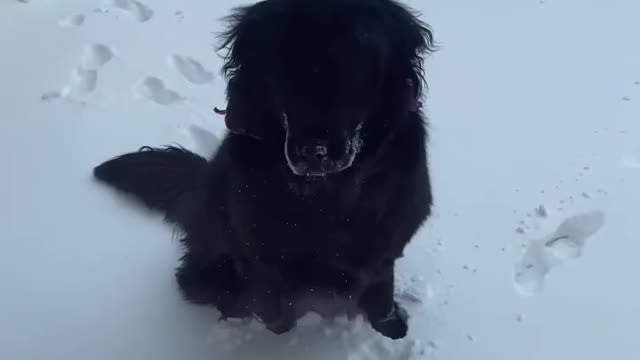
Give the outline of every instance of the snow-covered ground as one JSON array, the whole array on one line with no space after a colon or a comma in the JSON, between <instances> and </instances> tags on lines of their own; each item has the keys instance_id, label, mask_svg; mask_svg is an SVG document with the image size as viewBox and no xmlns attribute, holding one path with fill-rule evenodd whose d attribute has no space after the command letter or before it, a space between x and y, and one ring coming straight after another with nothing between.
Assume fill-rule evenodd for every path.
<instances>
[{"instance_id":1,"label":"snow-covered ground","mask_svg":"<svg viewBox=\"0 0 640 360\"><path fill-rule=\"evenodd\" d=\"M108 157L146 145L179 143L207 154L216 147L208 132L223 135L222 119L213 115L212 106L224 106L224 82L218 72L221 62L212 49L213 34L221 29L218 19L240 1L135 0L4 0L0 5L0 155L0 360L60 359L190 359L369 359L624 360L637 358L636 334L640 319L639 253L640 249L640 48L640 3L632 0L461 1L451 0L414 0L410 3L424 13L442 47L428 63L430 90L427 106L431 122L431 154L437 205L436 214L415 240L401 265L397 296L410 306L411 335L397 343L380 337L360 321L306 319L293 334L275 337L253 323L217 323L215 311L184 304L177 292L172 273L179 253L171 228L91 180L90 168Z\"/></svg>"}]
</instances>

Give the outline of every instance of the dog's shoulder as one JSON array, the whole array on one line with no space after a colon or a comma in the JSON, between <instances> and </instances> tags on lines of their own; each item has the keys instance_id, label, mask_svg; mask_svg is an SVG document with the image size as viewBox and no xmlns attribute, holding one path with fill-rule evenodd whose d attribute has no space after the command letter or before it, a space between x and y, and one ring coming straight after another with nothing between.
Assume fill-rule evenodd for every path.
<instances>
[{"instance_id":1,"label":"dog's shoulder","mask_svg":"<svg viewBox=\"0 0 640 360\"><path fill-rule=\"evenodd\" d=\"M390 141L389 153L385 160L394 163L396 167L408 170L412 170L425 164L426 160L428 136L425 119L417 113L411 113L407 119L399 127Z\"/></svg>"},{"instance_id":2,"label":"dog's shoulder","mask_svg":"<svg viewBox=\"0 0 640 360\"><path fill-rule=\"evenodd\" d=\"M390 140L388 145L376 164L377 173L373 176L363 185L360 196L364 209L376 216L370 216L367 224L374 232L378 229L389 229L396 234L382 241L390 241L390 245L396 249L399 254L421 224L430 216L433 197L427 157L427 143L428 139L426 123L420 113L413 113L399 127Z\"/></svg>"}]
</instances>

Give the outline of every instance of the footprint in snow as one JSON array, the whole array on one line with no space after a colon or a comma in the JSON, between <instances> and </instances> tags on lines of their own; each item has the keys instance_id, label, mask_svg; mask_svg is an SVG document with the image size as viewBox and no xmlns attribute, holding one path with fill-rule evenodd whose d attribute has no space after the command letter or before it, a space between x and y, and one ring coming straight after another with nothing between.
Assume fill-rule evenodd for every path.
<instances>
[{"instance_id":1,"label":"footprint in snow","mask_svg":"<svg viewBox=\"0 0 640 360\"><path fill-rule=\"evenodd\" d=\"M177 92L167 88L165 84L161 79L154 77L147 77L134 87L134 94L138 96L149 100L163 106L174 104L185 100L185 98Z\"/></svg>"},{"instance_id":2,"label":"footprint in snow","mask_svg":"<svg viewBox=\"0 0 640 360\"><path fill-rule=\"evenodd\" d=\"M208 158L213 156L221 143L221 140L214 134L208 130L204 128L197 125L190 125L188 130L190 137L193 141L194 151L195 152L203 156Z\"/></svg>"},{"instance_id":3,"label":"footprint in snow","mask_svg":"<svg viewBox=\"0 0 640 360\"><path fill-rule=\"evenodd\" d=\"M154 15L154 11L148 6L139 1L135 0L109 0L105 2L105 7L118 9L133 17L141 22L145 22L151 19Z\"/></svg>"},{"instance_id":4,"label":"footprint in snow","mask_svg":"<svg viewBox=\"0 0 640 360\"><path fill-rule=\"evenodd\" d=\"M572 216L564 220L553 233L541 239L530 241L522 258L515 267L514 280L514 286L519 293L529 296L539 293L544 286L545 280L553 269L569 261L577 259L582 256L587 239L599 231L605 225L605 214L600 211L592 211Z\"/></svg>"},{"instance_id":5,"label":"footprint in snow","mask_svg":"<svg viewBox=\"0 0 640 360\"><path fill-rule=\"evenodd\" d=\"M60 89L51 91L45 93L40 97L44 101L51 101L63 98L72 99L84 99L93 93L97 89L98 76L98 72L95 70L79 67L73 70L66 85Z\"/></svg>"},{"instance_id":6,"label":"footprint in snow","mask_svg":"<svg viewBox=\"0 0 640 360\"><path fill-rule=\"evenodd\" d=\"M70 99L83 99L90 95L97 89L98 77L98 68L102 67L113 59L114 53L112 49L105 45L96 43L85 46L80 57L80 65L73 70L66 85L59 89L44 93L40 98L44 101L51 101L63 98Z\"/></svg>"},{"instance_id":7,"label":"footprint in snow","mask_svg":"<svg viewBox=\"0 0 640 360\"><path fill-rule=\"evenodd\" d=\"M95 91L97 87L98 75L97 71L95 70L80 68L76 68L72 73L68 85L64 89L63 94L64 96L81 97L85 97L89 95Z\"/></svg>"},{"instance_id":8,"label":"footprint in snow","mask_svg":"<svg viewBox=\"0 0 640 360\"><path fill-rule=\"evenodd\" d=\"M58 21L58 25L62 27L77 27L83 25L85 21L86 17L83 15L73 15L62 19Z\"/></svg>"},{"instance_id":9,"label":"footprint in snow","mask_svg":"<svg viewBox=\"0 0 640 360\"><path fill-rule=\"evenodd\" d=\"M198 84L199 85L209 83L213 80L214 74L206 70L202 64L190 57L177 55L173 55L168 58L168 62L171 67L180 74L188 81L194 84Z\"/></svg>"},{"instance_id":10,"label":"footprint in snow","mask_svg":"<svg viewBox=\"0 0 640 360\"><path fill-rule=\"evenodd\" d=\"M87 45L84 49L81 58L80 62L82 67L86 69L96 69L106 64L112 60L114 56L114 51L109 47L103 44L95 43L96 44Z\"/></svg>"}]
</instances>

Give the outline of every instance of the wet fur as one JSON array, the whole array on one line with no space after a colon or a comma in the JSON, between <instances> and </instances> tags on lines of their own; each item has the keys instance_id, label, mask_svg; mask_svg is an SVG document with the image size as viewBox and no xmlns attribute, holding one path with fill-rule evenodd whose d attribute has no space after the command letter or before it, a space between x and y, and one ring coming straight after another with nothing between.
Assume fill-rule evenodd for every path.
<instances>
[{"instance_id":1,"label":"wet fur","mask_svg":"<svg viewBox=\"0 0 640 360\"><path fill-rule=\"evenodd\" d=\"M186 299L195 303L216 305L225 316L258 316L276 333L291 330L298 315L294 309L297 301L311 293L328 298L352 298L377 331L391 338L405 337L407 330L406 315L393 299L394 264L418 229L429 216L432 200L426 149L427 135L423 116L407 99L421 99L423 74L421 56L432 49L431 31L404 7L391 0L326 0L306 1L320 13L338 11L342 17L367 28L388 51L381 77L380 102L375 110L367 115L362 136L362 147L352 166L341 172L321 177L294 176L283 154L284 129L262 81L274 65L268 53L274 50L296 52L297 47L281 47L273 28L280 22L297 21L299 0L268 0L236 11L228 19L229 31L223 34L224 47L230 48L224 69L229 78L227 126L232 130L210 161L178 147L150 148L116 157L95 168L95 176L103 182L133 196L148 206L162 212L183 231L184 256L175 276ZM339 49L348 57L350 49Z\"/></svg>"}]
</instances>

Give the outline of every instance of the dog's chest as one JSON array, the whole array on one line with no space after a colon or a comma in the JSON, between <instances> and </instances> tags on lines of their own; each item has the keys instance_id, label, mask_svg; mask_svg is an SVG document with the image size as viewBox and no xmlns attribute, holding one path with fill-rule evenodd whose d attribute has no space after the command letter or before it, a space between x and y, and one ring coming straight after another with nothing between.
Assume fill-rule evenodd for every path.
<instances>
[{"instance_id":1,"label":"dog's chest","mask_svg":"<svg viewBox=\"0 0 640 360\"><path fill-rule=\"evenodd\" d=\"M234 224L242 244L249 252L272 258L308 257L313 258L333 259L338 263L345 261L367 245L367 239L361 235L369 232L367 227L375 227L379 216L376 206L372 205L371 199L357 187L324 187L308 188L306 192L299 189L292 189L290 184L275 187L262 181L250 180L237 185L232 203Z\"/></svg>"}]
</instances>

